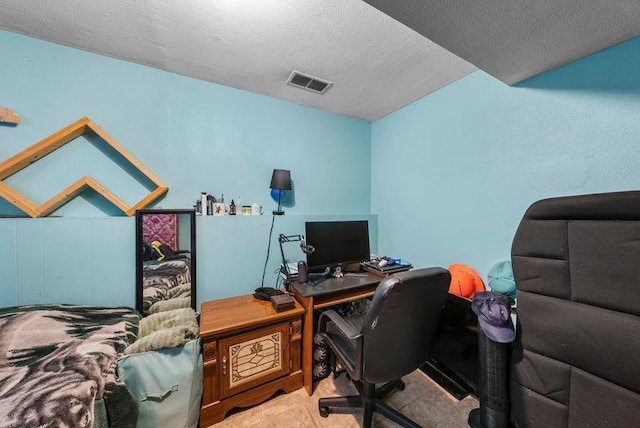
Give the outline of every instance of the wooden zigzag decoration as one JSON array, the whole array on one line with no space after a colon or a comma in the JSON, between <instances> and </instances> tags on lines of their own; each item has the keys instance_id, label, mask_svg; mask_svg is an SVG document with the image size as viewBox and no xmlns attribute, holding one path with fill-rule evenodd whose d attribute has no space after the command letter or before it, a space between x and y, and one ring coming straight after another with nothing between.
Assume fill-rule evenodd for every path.
<instances>
[{"instance_id":1,"label":"wooden zigzag decoration","mask_svg":"<svg viewBox=\"0 0 640 428\"><path fill-rule=\"evenodd\" d=\"M89 188L93 189L117 207L128 216L135 214L136 210L144 208L168 191L168 187L98 126L87 117L84 117L8 159L0 164L0 196L32 217L42 217L49 214L72 199L83 191ZM89 176L83 177L41 205L37 205L8 185L3 180L31 164L44 157L76 138L88 132L94 133L115 150L131 165L157 186L154 190L134 205L130 207L97 181Z\"/></svg>"},{"instance_id":2,"label":"wooden zigzag decoration","mask_svg":"<svg viewBox=\"0 0 640 428\"><path fill-rule=\"evenodd\" d=\"M19 115L12 110L6 107L0 107L0 123L3 123L16 126L20 123L21 119L20 119Z\"/></svg>"}]
</instances>

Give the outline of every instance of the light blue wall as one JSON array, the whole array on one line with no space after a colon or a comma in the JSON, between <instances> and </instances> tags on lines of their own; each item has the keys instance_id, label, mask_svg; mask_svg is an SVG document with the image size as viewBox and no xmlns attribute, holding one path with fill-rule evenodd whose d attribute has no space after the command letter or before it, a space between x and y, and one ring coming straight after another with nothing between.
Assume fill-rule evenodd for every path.
<instances>
[{"instance_id":1,"label":"light blue wall","mask_svg":"<svg viewBox=\"0 0 640 428\"><path fill-rule=\"evenodd\" d=\"M640 122L640 38L510 87L479 71L380 120L371 124L261 96L0 31L0 59L1 104L18 112L24 121L17 127L0 126L0 159L8 158L82 116L88 116L170 186L169 195L155 206L166 208L188 208L201 190L263 204L268 213L272 206L267 187L272 168L291 168L297 203L276 219L266 283L272 284L279 259L276 235L302 233L304 220L365 218L371 221L372 249L382 254L400 256L420 266L466 263L476 268L483 277L494 263L508 258L513 234L526 208L539 198L583 193L637 189ZM113 305L134 305L134 220L109 216L118 213L90 192L54 213L65 218L29 219L0 219L0 306L51 301ZM199 301L246 293L260 284L271 216L251 218L198 218ZM7 181L41 201L61 186L60 180L86 173L107 177L127 201L135 201L144 191L136 180L116 170L97 146L81 138L61 151L64 168L54 159L38 168L31 167ZM0 202L0 214L18 214L10 205ZM291 243L287 256L294 260L302 256Z\"/></svg>"},{"instance_id":2,"label":"light blue wall","mask_svg":"<svg viewBox=\"0 0 640 428\"><path fill-rule=\"evenodd\" d=\"M372 243L376 242L376 217L370 215L370 124L275 99L37 40L0 30L0 104L16 111L23 118L19 127L0 126L0 161L8 158L86 115L170 187L168 195L154 206L165 208L190 208L201 191L225 195L226 201L240 197L243 203L256 202L262 204L268 214L276 204L270 200L268 185L273 168L290 168L295 190L295 205L286 209L286 216L276 219L273 235L302 233L306 219L365 218L372 220ZM134 219L109 217L121 213L90 191L53 213L64 218L28 219L0 219L0 306L28 303L54 302L134 305ZM271 216L251 218L198 218L198 301L252 292L260 283ZM40 204L82 175L95 176L131 206L145 194L145 186L128 172L115 167L103 145L83 136L6 180L9 184ZM0 215L17 215L21 212L0 200ZM277 244L272 249L268 272L275 270L279 258Z\"/></svg>"},{"instance_id":3,"label":"light blue wall","mask_svg":"<svg viewBox=\"0 0 640 428\"><path fill-rule=\"evenodd\" d=\"M0 219L0 305L30 304L43 302L89 304L107 306L133 306L135 302L135 246L132 237L135 233L134 222L124 216L96 218Z\"/></svg>"},{"instance_id":4,"label":"light blue wall","mask_svg":"<svg viewBox=\"0 0 640 428\"><path fill-rule=\"evenodd\" d=\"M494 263L509 258L512 238L522 215L529 205L538 199L555 196L636 189L640 186L640 37L626 43L510 87L481 72L477 72L372 124L372 212L379 218L379 252L400 256L419 266L436 265L446 266L456 262L468 264L477 269L483 278Z\"/></svg>"}]
</instances>

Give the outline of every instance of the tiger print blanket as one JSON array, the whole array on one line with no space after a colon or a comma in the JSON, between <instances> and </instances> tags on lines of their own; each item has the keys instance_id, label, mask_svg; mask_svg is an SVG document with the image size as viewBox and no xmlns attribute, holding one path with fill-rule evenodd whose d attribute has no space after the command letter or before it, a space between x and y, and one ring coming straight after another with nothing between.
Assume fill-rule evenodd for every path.
<instances>
[{"instance_id":1,"label":"tiger print blanket","mask_svg":"<svg viewBox=\"0 0 640 428\"><path fill-rule=\"evenodd\" d=\"M97 419L108 419L112 426L135 426L137 418L137 405L122 382L116 378L116 358L136 337L139 319L138 313L128 308L103 308L84 306L58 305L32 305L0 309L0 426L5 427L92 427ZM97 404L103 404L107 411L93 411Z\"/></svg>"},{"instance_id":2,"label":"tiger print blanket","mask_svg":"<svg viewBox=\"0 0 640 428\"><path fill-rule=\"evenodd\" d=\"M182 285L189 284L190 289L191 275L191 264L189 259L179 259L159 262L154 261L150 262L145 262L143 266L143 306L142 311L145 316L150 314L150 308L154 303L171 298L171 291L177 287Z\"/></svg>"}]
</instances>

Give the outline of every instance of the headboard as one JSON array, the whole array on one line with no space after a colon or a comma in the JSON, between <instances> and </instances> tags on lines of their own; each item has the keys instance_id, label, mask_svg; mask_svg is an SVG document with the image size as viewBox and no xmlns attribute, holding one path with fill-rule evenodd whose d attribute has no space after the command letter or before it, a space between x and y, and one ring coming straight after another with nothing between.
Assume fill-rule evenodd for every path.
<instances>
[{"instance_id":1,"label":"headboard","mask_svg":"<svg viewBox=\"0 0 640 428\"><path fill-rule=\"evenodd\" d=\"M178 250L178 218L177 214L145 214L142 222L143 242L149 245L152 241L156 240L168 245L174 250Z\"/></svg>"}]
</instances>

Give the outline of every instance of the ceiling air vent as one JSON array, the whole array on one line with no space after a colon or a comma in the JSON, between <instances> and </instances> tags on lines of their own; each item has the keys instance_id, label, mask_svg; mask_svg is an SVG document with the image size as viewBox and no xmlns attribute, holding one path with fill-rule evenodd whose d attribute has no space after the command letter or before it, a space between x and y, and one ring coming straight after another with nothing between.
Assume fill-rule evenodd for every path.
<instances>
[{"instance_id":1,"label":"ceiling air vent","mask_svg":"<svg viewBox=\"0 0 640 428\"><path fill-rule=\"evenodd\" d=\"M325 81L312 76L301 73L297 71L293 71L289 77L287 84L304 89L321 94L323 94L332 84L331 82Z\"/></svg>"}]
</instances>

